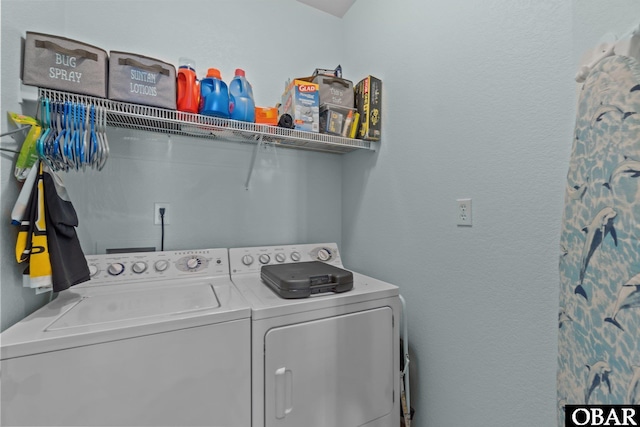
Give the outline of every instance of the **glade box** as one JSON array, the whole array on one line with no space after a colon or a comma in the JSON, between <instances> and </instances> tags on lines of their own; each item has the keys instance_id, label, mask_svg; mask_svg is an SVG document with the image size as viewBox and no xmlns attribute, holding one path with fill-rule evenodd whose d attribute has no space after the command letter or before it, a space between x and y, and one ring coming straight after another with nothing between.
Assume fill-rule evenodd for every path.
<instances>
[{"instance_id":1,"label":"glade box","mask_svg":"<svg viewBox=\"0 0 640 427\"><path fill-rule=\"evenodd\" d=\"M108 56L106 50L78 41L58 36L27 31L23 59L22 78L23 84L40 87L106 98L107 91Z\"/></svg>"},{"instance_id":2,"label":"glade box","mask_svg":"<svg viewBox=\"0 0 640 427\"><path fill-rule=\"evenodd\" d=\"M116 51L110 51L108 97L112 100L128 102L176 110L176 71L175 66L160 60L132 53Z\"/></svg>"},{"instance_id":3,"label":"glade box","mask_svg":"<svg viewBox=\"0 0 640 427\"><path fill-rule=\"evenodd\" d=\"M279 115L288 114L292 117L294 125L294 129L311 132L319 132L319 90L317 84L305 81L299 79L295 79L288 84L285 91L282 96L282 101L279 110Z\"/></svg>"}]
</instances>

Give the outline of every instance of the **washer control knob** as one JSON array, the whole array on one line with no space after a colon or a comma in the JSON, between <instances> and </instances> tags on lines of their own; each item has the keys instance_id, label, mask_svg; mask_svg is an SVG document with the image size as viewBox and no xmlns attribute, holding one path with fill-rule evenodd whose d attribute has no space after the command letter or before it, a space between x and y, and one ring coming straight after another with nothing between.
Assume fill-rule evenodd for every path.
<instances>
[{"instance_id":1,"label":"washer control knob","mask_svg":"<svg viewBox=\"0 0 640 427\"><path fill-rule=\"evenodd\" d=\"M329 249L325 248L321 248L318 252L317 254L317 258L321 261L329 261L332 257L331 251Z\"/></svg>"},{"instance_id":2,"label":"washer control knob","mask_svg":"<svg viewBox=\"0 0 640 427\"><path fill-rule=\"evenodd\" d=\"M146 271L148 266L147 265L144 261L137 261L139 262L135 262L132 267L133 272L137 274L140 274Z\"/></svg>"},{"instance_id":3,"label":"washer control knob","mask_svg":"<svg viewBox=\"0 0 640 427\"><path fill-rule=\"evenodd\" d=\"M114 263L110 264L107 270L110 275L115 276L119 275L123 273L125 269L124 265L121 263Z\"/></svg>"},{"instance_id":4,"label":"washer control knob","mask_svg":"<svg viewBox=\"0 0 640 427\"><path fill-rule=\"evenodd\" d=\"M164 260L159 260L155 262L154 267L156 271L161 272L166 271L170 264L168 260L166 260L162 259Z\"/></svg>"},{"instance_id":5,"label":"washer control knob","mask_svg":"<svg viewBox=\"0 0 640 427\"><path fill-rule=\"evenodd\" d=\"M270 256L266 254L261 254L259 257L259 262L262 264L268 264L270 260Z\"/></svg>"},{"instance_id":6,"label":"washer control knob","mask_svg":"<svg viewBox=\"0 0 640 427\"><path fill-rule=\"evenodd\" d=\"M191 258L187 260L187 266L189 269L193 269L197 268L200 264L200 260L197 258Z\"/></svg>"},{"instance_id":7,"label":"washer control knob","mask_svg":"<svg viewBox=\"0 0 640 427\"><path fill-rule=\"evenodd\" d=\"M285 261L286 259L286 255L283 253L277 253L275 256L276 261L280 263L286 262Z\"/></svg>"},{"instance_id":8,"label":"washer control knob","mask_svg":"<svg viewBox=\"0 0 640 427\"><path fill-rule=\"evenodd\" d=\"M252 256L250 255L246 255L242 257L242 263L247 266L251 265L252 264L254 260Z\"/></svg>"},{"instance_id":9,"label":"washer control knob","mask_svg":"<svg viewBox=\"0 0 640 427\"><path fill-rule=\"evenodd\" d=\"M296 262L300 261L301 257L300 253L296 251L295 251L291 253L290 256L292 260L292 261Z\"/></svg>"},{"instance_id":10,"label":"washer control knob","mask_svg":"<svg viewBox=\"0 0 640 427\"><path fill-rule=\"evenodd\" d=\"M94 264L90 264L92 265L89 265L89 269L90 277L91 277L95 276L98 272L99 271L98 267Z\"/></svg>"}]
</instances>

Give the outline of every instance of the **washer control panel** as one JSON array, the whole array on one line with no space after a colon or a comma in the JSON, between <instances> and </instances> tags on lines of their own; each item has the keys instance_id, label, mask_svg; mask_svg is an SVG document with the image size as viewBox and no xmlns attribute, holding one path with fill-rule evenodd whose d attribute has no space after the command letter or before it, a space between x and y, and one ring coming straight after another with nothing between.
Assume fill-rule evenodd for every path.
<instances>
[{"instance_id":1,"label":"washer control panel","mask_svg":"<svg viewBox=\"0 0 640 427\"><path fill-rule=\"evenodd\" d=\"M341 260L336 243L328 243L326 244L313 244L291 245L258 247L236 248L229 249L229 258L231 274L241 274L250 273L259 274L263 265L313 261L320 261L340 267L342 267Z\"/></svg>"},{"instance_id":2,"label":"washer control panel","mask_svg":"<svg viewBox=\"0 0 640 427\"><path fill-rule=\"evenodd\" d=\"M173 251L121 253L116 254L90 255L86 256L92 280L76 286L91 286L105 284L124 283L141 281L183 278L197 276L229 276L228 249L221 248L219 249L204 249Z\"/></svg>"}]
</instances>

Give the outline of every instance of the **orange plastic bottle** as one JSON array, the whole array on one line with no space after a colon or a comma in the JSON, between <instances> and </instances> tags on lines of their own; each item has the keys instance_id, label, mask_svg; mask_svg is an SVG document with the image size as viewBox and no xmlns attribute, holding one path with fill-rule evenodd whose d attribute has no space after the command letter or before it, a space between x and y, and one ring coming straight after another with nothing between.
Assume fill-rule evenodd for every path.
<instances>
[{"instance_id":1,"label":"orange plastic bottle","mask_svg":"<svg viewBox=\"0 0 640 427\"><path fill-rule=\"evenodd\" d=\"M195 69L195 61L188 58L180 58L177 79L177 109L180 111L192 113L198 113L200 98L200 90Z\"/></svg>"}]
</instances>

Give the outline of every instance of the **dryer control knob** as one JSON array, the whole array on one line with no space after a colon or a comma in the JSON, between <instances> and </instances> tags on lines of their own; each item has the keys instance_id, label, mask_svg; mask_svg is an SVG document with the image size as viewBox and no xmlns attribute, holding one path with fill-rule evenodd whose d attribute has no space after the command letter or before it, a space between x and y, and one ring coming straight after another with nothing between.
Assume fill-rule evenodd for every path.
<instances>
[{"instance_id":1,"label":"dryer control knob","mask_svg":"<svg viewBox=\"0 0 640 427\"><path fill-rule=\"evenodd\" d=\"M200 262L198 258L191 258L187 260L187 266L189 269L193 269L197 268L200 264Z\"/></svg>"},{"instance_id":2,"label":"dryer control knob","mask_svg":"<svg viewBox=\"0 0 640 427\"><path fill-rule=\"evenodd\" d=\"M266 254L261 254L259 257L259 262L262 264L268 264L270 260L270 256Z\"/></svg>"},{"instance_id":3,"label":"dryer control knob","mask_svg":"<svg viewBox=\"0 0 640 427\"><path fill-rule=\"evenodd\" d=\"M169 261L167 260L159 260L155 262L154 267L156 271L161 272L166 271L169 266Z\"/></svg>"},{"instance_id":4,"label":"dryer control knob","mask_svg":"<svg viewBox=\"0 0 640 427\"><path fill-rule=\"evenodd\" d=\"M98 267L94 264L90 264L92 265L89 265L89 269L90 277L91 277L95 276L98 272L99 271Z\"/></svg>"},{"instance_id":5,"label":"dryer control knob","mask_svg":"<svg viewBox=\"0 0 640 427\"><path fill-rule=\"evenodd\" d=\"M286 255L283 253L277 253L275 256L276 261L282 263L286 260Z\"/></svg>"},{"instance_id":6,"label":"dryer control knob","mask_svg":"<svg viewBox=\"0 0 640 427\"><path fill-rule=\"evenodd\" d=\"M296 251L295 251L291 253L290 256L293 261L296 262L300 261L301 257L300 253Z\"/></svg>"},{"instance_id":7,"label":"dryer control knob","mask_svg":"<svg viewBox=\"0 0 640 427\"><path fill-rule=\"evenodd\" d=\"M110 264L107 270L110 275L115 276L119 275L124 272L125 268L123 264L121 263L114 263Z\"/></svg>"},{"instance_id":8,"label":"dryer control knob","mask_svg":"<svg viewBox=\"0 0 640 427\"><path fill-rule=\"evenodd\" d=\"M250 255L246 255L242 257L242 263L247 266L251 265L252 264L254 260L252 256Z\"/></svg>"},{"instance_id":9,"label":"dryer control knob","mask_svg":"<svg viewBox=\"0 0 640 427\"><path fill-rule=\"evenodd\" d=\"M321 261L329 261L332 257L332 255L330 250L325 248L323 248L319 250L317 254L317 258Z\"/></svg>"},{"instance_id":10,"label":"dryer control knob","mask_svg":"<svg viewBox=\"0 0 640 427\"><path fill-rule=\"evenodd\" d=\"M137 274L140 274L146 271L147 269L147 265L146 263L142 261L137 261L139 262L135 262L132 267L133 272Z\"/></svg>"}]
</instances>

